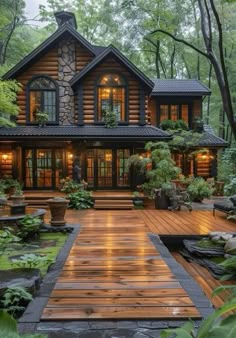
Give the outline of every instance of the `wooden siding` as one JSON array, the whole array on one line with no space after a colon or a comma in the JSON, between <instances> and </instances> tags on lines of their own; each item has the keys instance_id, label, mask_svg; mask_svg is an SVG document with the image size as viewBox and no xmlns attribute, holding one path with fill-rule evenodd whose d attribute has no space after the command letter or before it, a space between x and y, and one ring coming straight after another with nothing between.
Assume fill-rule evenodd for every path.
<instances>
[{"instance_id":1,"label":"wooden siding","mask_svg":"<svg viewBox=\"0 0 236 338\"><path fill-rule=\"evenodd\" d=\"M50 50L36 62L31 66L24 72L15 79L23 85L21 90L17 96L17 103L20 108L20 112L17 119L18 124L26 124L26 86L28 82L33 76L38 75L45 75L49 76L55 80L59 79L58 78L58 50L56 46Z\"/></svg>"},{"instance_id":2,"label":"wooden siding","mask_svg":"<svg viewBox=\"0 0 236 338\"><path fill-rule=\"evenodd\" d=\"M149 116L150 122L152 125L157 126L157 117L156 112L157 110L156 97L151 97L149 100L148 104L149 104L148 108L149 112Z\"/></svg>"},{"instance_id":3,"label":"wooden siding","mask_svg":"<svg viewBox=\"0 0 236 338\"><path fill-rule=\"evenodd\" d=\"M126 79L128 83L128 90L129 104L128 108L129 114L129 123L139 123L139 108L140 110L139 101L139 91L140 93L139 85L139 81L122 65L113 57L109 57L101 64L86 77L83 82L83 89L84 93L83 98L84 119L84 123L94 123L96 111L95 94L95 87L96 81L100 74L107 71L108 72L110 71L119 73L123 75ZM146 109L147 111L147 104Z\"/></svg>"},{"instance_id":4,"label":"wooden siding","mask_svg":"<svg viewBox=\"0 0 236 338\"><path fill-rule=\"evenodd\" d=\"M197 118L201 118L202 116L202 98L197 98L199 99L195 99L193 100L192 113L192 121Z\"/></svg>"},{"instance_id":5,"label":"wooden siding","mask_svg":"<svg viewBox=\"0 0 236 338\"><path fill-rule=\"evenodd\" d=\"M76 43L76 71L79 72L93 59L93 56L82 46L78 43Z\"/></svg>"},{"instance_id":6,"label":"wooden siding","mask_svg":"<svg viewBox=\"0 0 236 338\"><path fill-rule=\"evenodd\" d=\"M11 178L13 171L13 154L11 150L5 149L7 150L0 150L0 178L5 177L5 176L8 177L10 176Z\"/></svg>"}]
</instances>

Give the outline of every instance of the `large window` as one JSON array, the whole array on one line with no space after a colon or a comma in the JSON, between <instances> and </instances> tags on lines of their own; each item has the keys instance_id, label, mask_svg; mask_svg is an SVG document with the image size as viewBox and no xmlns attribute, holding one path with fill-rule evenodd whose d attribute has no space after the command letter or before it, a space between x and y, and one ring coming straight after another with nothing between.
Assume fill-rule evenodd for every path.
<instances>
[{"instance_id":1,"label":"large window","mask_svg":"<svg viewBox=\"0 0 236 338\"><path fill-rule=\"evenodd\" d=\"M117 120L122 122L126 120L126 85L124 79L120 75L114 74L104 74L99 80L97 84L98 109L97 118L98 121L104 121L104 117L107 112L113 112L117 115Z\"/></svg>"},{"instance_id":2,"label":"large window","mask_svg":"<svg viewBox=\"0 0 236 338\"><path fill-rule=\"evenodd\" d=\"M37 77L30 81L28 85L28 91L29 113L29 122L36 122L36 115L39 111L48 113L48 122L57 122L57 89L56 85L54 81L47 77Z\"/></svg>"},{"instance_id":3,"label":"large window","mask_svg":"<svg viewBox=\"0 0 236 338\"><path fill-rule=\"evenodd\" d=\"M189 105L187 104L160 104L159 109L159 120L160 124L163 120L165 120L169 119L175 121L179 119L180 119L184 120L188 125L189 121Z\"/></svg>"}]
</instances>

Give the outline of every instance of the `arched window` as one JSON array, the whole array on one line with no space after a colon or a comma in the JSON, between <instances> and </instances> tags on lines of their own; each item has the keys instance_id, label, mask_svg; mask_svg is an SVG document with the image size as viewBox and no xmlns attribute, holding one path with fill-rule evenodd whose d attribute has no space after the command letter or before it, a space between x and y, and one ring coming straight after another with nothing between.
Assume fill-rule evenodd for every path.
<instances>
[{"instance_id":1,"label":"arched window","mask_svg":"<svg viewBox=\"0 0 236 338\"><path fill-rule=\"evenodd\" d=\"M99 80L97 84L97 94L98 102L97 121L104 121L104 117L107 112L113 112L117 115L117 120L122 122L127 120L127 116L126 99L127 95L126 91L127 89L126 84L123 78L117 74L104 74Z\"/></svg>"},{"instance_id":2,"label":"arched window","mask_svg":"<svg viewBox=\"0 0 236 338\"><path fill-rule=\"evenodd\" d=\"M37 77L31 80L28 85L28 92L29 114L29 122L36 122L36 113L40 111L48 113L48 122L57 122L57 87L54 81L48 77L41 76L43 77Z\"/></svg>"}]
</instances>

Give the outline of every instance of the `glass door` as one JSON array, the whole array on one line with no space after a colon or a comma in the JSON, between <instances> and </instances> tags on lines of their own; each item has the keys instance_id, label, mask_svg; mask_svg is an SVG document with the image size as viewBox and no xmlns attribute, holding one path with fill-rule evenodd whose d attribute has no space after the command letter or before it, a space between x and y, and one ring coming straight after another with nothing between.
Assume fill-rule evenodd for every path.
<instances>
[{"instance_id":1,"label":"glass door","mask_svg":"<svg viewBox=\"0 0 236 338\"><path fill-rule=\"evenodd\" d=\"M63 149L51 149L39 148L37 149L26 149L25 152L24 170L25 182L25 188L29 188L33 189L37 188L42 189L50 189L55 188L59 186L59 182L63 175Z\"/></svg>"},{"instance_id":2,"label":"glass door","mask_svg":"<svg viewBox=\"0 0 236 338\"><path fill-rule=\"evenodd\" d=\"M111 189L122 188L126 188L130 186L129 173L127 164L130 153L130 149L88 149L86 153L87 153L86 167L86 179L88 183L91 188Z\"/></svg>"}]
</instances>

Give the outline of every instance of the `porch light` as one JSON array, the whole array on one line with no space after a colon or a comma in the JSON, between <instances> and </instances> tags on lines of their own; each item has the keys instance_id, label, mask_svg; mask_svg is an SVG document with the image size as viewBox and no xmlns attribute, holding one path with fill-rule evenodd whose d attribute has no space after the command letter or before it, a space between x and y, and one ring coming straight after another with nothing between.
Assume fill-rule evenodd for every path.
<instances>
[{"instance_id":1,"label":"porch light","mask_svg":"<svg viewBox=\"0 0 236 338\"><path fill-rule=\"evenodd\" d=\"M5 153L3 154L2 155L2 160L5 161L9 158L9 155Z\"/></svg>"},{"instance_id":2,"label":"porch light","mask_svg":"<svg viewBox=\"0 0 236 338\"><path fill-rule=\"evenodd\" d=\"M110 153L106 153L105 155L105 159L107 162L112 161L112 154Z\"/></svg>"},{"instance_id":3,"label":"porch light","mask_svg":"<svg viewBox=\"0 0 236 338\"><path fill-rule=\"evenodd\" d=\"M73 159L73 155L74 154L70 153L69 152L68 157L71 161Z\"/></svg>"}]
</instances>

